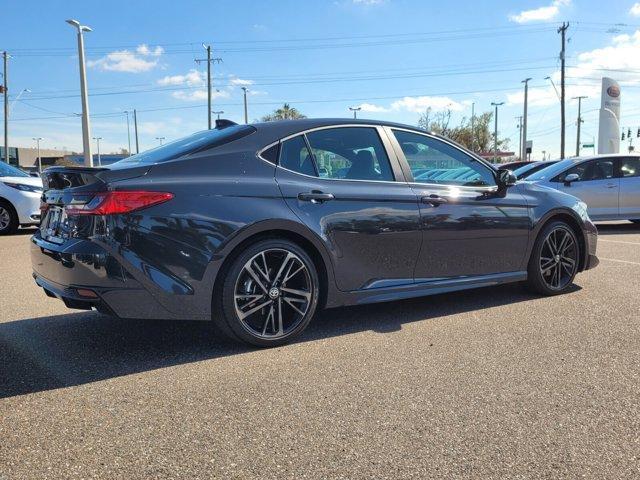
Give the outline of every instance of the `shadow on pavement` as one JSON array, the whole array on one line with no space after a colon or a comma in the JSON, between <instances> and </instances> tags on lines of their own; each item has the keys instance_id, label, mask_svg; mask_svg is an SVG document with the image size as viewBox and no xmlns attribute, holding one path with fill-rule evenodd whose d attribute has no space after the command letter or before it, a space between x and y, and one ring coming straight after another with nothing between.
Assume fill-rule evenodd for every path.
<instances>
[{"instance_id":1,"label":"shadow on pavement","mask_svg":"<svg viewBox=\"0 0 640 480\"><path fill-rule=\"evenodd\" d=\"M14 321L0 324L0 398L78 385L165 367L249 352L251 348L217 339L208 322L183 322L117 319L92 312L84 312ZM500 287L479 289L459 294L448 294L388 303L326 310L318 315L298 341L303 342L370 330L383 333L401 329L403 324L535 299L518 284ZM581 288L575 286L573 292Z\"/></svg>"}]
</instances>

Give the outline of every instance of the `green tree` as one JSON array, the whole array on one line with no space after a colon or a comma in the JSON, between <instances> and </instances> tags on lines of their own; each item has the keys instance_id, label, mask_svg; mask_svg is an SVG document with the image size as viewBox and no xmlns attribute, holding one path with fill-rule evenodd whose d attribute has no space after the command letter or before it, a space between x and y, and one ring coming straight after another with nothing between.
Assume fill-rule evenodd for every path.
<instances>
[{"instance_id":1,"label":"green tree","mask_svg":"<svg viewBox=\"0 0 640 480\"><path fill-rule=\"evenodd\" d=\"M283 106L277 109L272 113L263 117L262 116L262 121L268 122L269 121L273 121L293 119L300 119L307 118L306 116L299 112L296 108L292 107L286 102Z\"/></svg>"}]
</instances>

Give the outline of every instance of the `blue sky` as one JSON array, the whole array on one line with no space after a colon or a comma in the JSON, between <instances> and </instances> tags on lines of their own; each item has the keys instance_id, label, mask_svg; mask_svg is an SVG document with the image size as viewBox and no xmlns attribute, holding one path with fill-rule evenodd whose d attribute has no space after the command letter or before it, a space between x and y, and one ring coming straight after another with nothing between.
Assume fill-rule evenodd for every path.
<instances>
[{"instance_id":1,"label":"blue sky","mask_svg":"<svg viewBox=\"0 0 640 480\"><path fill-rule=\"evenodd\" d=\"M127 147L125 110L138 109L141 149L157 145L156 136L172 139L206 128L205 65L193 62L205 54L202 43L210 43L222 63L214 65L214 110L225 110L224 118L242 121L242 85L249 88L249 117L256 120L286 101L311 117L348 117L348 106L362 105L361 116L415 124L425 108L453 110L452 124L471 114L471 102L475 102L477 113L490 110L491 101L505 101L499 116L499 131L518 145L517 117L522 111L521 80L530 76L529 138L534 141L534 156L540 158L542 149L555 156L559 153L559 101L546 75L558 80L559 22L570 21L567 49L568 98L581 94L590 96L584 102L583 142L597 134L600 76L607 75L622 81L622 125L637 129L640 121L640 13L633 1L562 0L429 2L404 0L248 1L90 1L6 2L0 24L2 49L10 51L11 145L33 146L32 137L43 137L42 147L81 149L79 85L75 33L64 19L76 18L94 30L85 36L93 136L102 136L102 152ZM567 102L567 154L575 151L576 102ZM12 101L24 88L32 90Z\"/></svg>"}]
</instances>

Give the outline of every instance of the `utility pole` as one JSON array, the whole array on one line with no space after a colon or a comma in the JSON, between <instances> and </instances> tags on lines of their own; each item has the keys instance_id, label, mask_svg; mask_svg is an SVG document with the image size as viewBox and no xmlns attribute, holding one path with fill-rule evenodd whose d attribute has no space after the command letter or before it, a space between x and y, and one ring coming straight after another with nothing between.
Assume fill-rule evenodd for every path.
<instances>
[{"instance_id":1,"label":"utility pole","mask_svg":"<svg viewBox=\"0 0 640 480\"><path fill-rule=\"evenodd\" d=\"M356 119L357 119L357 112L361 110L361 107L349 107L349 110L353 112L353 118Z\"/></svg>"},{"instance_id":2,"label":"utility pole","mask_svg":"<svg viewBox=\"0 0 640 480\"><path fill-rule=\"evenodd\" d=\"M528 83L532 78L527 78L521 82L524 83L524 105L521 132L521 158L522 161L525 161L527 157L526 147L527 139L527 120L528 112L527 114L528 104Z\"/></svg>"},{"instance_id":3,"label":"utility pole","mask_svg":"<svg viewBox=\"0 0 640 480\"><path fill-rule=\"evenodd\" d=\"M134 128L135 139L136 149L136 154L140 153L139 152L139 140L138 133L137 114L136 109L133 110Z\"/></svg>"},{"instance_id":4,"label":"utility pole","mask_svg":"<svg viewBox=\"0 0 640 480\"><path fill-rule=\"evenodd\" d=\"M208 112L208 129L212 129L212 93L211 70L211 65L216 62L220 62L223 60L220 58L211 58L211 46L203 44L203 48L207 51L207 59L195 59L196 64L207 61L207 84Z\"/></svg>"},{"instance_id":5,"label":"utility pole","mask_svg":"<svg viewBox=\"0 0 640 480\"><path fill-rule=\"evenodd\" d=\"M248 118L247 99L247 87L243 86L244 87L241 87L244 93L244 116L245 124L248 124Z\"/></svg>"},{"instance_id":6,"label":"utility pole","mask_svg":"<svg viewBox=\"0 0 640 480\"><path fill-rule=\"evenodd\" d=\"M492 102L491 105L495 107L494 131L494 164L497 160L498 144L498 107L504 104L504 102L498 102L500 103Z\"/></svg>"},{"instance_id":7,"label":"utility pole","mask_svg":"<svg viewBox=\"0 0 640 480\"><path fill-rule=\"evenodd\" d=\"M521 157L523 149L522 146L522 122L523 116L518 116L514 117L518 120L518 124L517 127L519 131L519 152L520 158L522 161L522 157Z\"/></svg>"},{"instance_id":8,"label":"utility pole","mask_svg":"<svg viewBox=\"0 0 640 480\"><path fill-rule=\"evenodd\" d=\"M131 154L131 141L130 128L129 115L129 111L125 111L127 123L127 127L128 145L128 155L130 158Z\"/></svg>"},{"instance_id":9,"label":"utility pole","mask_svg":"<svg viewBox=\"0 0 640 480\"><path fill-rule=\"evenodd\" d=\"M475 152L475 102L472 102L471 109L472 113L471 114L471 151Z\"/></svg>"},{"instance_id":10,"label":"utility pole","mask_svg":"<svg viewBox=\"0 0 640 480\"><path fill-rule=\"evenodd\" d=\"M93 161L91 147L91 138L89 112L88 96L86 74L84 46L83 33L93 31L90 27L81 25L77 20L70 19L65 22L73 26L77 29L78 54L79 58L80 81L82 104L82 118L83 144L84 164L89 167L93 167Z\"/></svg>"},{"instance_id":11,"label":"utility pole","mask_svg":"<svg viewBox=\"0 0 640 480\"><path fill-rule=\"evenodd\" d=\"M576 157L580 157L580 147L581 125L582 121L581 116L581 103L582 99L587 98L589 98L586 96L578 96L572 98L578 100L578 107L577 128L576 151Z\"/></svg>"},{"instance_id":12,"label":"utility pole","mask_svg":"<svg viewBox=\"0 0 640 480\"><path fill-rule=\"evenodd\" d=\"M95 139L97 143L97 152L98 166L101 166L100 144L100 140L102 140L102 137L93 137L94 141Z\"/></svg>"},{"instance_id":13,"label":"utility pole","mask_svg":"<svg viewBox=\"0 0 640 480\"><path fill-rule=\"evenodd\" d=\"M563 22L562 27L558 27L558 33L561 33L561 41L562 43L560 55L561 65L561 135L560 158L565 159L565 55L566 31L569 26L569 22Z\"/></svg>"},{"instance_id":14,"label":"utility pole","mask_svg":"<svg viewBox=\"0 0 640 480\"><path fill-rule=\"evenodd\" d=\"M3 84L4 106L4 159L7 164L10 164L9 157L8 125L9 117L8 89L8 60L9 56L7 51L3 51Z\"/></svg>"},{"instance_id":15,"label":"utility pole","mask_svg":"<svg viewBox=\"0 0 640 480\"><path fill-rule=\"evenodd\" d=\"M162 143L165 138L164 136L162 137L156 137L156 140L160 140L159 141L160 146L162 146L163 143Z\"/></svg>"},{"instance_id":16,"label":"utility pole","mask_svg":"<svg viewBox=\"0 0 640 480\"><path fill-rule=\"evenodd\" d=\"M219 110L221 111L213 111L210 113L215 114L217 115L217 120L220 120L220 115L225 113L223 112L225 111Z\"/></svg>"},{"instance_id":17,"label":"utility pole","mask_svg":"<svg viewBox=\"0 0 640 480\"><path fill-rule=\"evenodd\" d=\"M40 174L42 171L42 167L40 151L40 141L44 138L40 137L34 137L33 140L36 141L37 147L37 156L38 170Z\"/></svg>"}]
</instances>

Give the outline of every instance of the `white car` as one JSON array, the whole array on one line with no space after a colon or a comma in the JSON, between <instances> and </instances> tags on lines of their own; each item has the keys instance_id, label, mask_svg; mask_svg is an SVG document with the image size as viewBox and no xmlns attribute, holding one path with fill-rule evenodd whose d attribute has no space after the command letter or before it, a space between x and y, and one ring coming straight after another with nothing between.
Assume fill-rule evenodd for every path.
<instances>
[{"instance_id":1,"label":"white car","mask_svg":"<svg viewBox=\"0 0 640 480\"><path fill-rule=\"evenodd\" d=\"M42 180L36 177L32 177L23 171L0 160L0 236L15 232L19 226L38 225L40 220L40 200L43 190Z\"/></svg>"}]
</instances>

